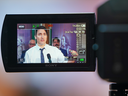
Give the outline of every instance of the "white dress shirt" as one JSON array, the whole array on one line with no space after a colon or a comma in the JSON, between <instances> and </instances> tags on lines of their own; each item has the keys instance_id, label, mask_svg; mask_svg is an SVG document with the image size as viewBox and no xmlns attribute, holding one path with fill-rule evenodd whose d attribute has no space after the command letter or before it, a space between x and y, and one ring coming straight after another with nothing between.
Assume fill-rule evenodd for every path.
<instances>
[{"instance_id":1,"label":"white dress shirt","mask_svg":"<svg viewBox=\"0 0 128 96\"><path fill-rule=\"evenodd\" d=\"M48 54L50 54L52 63L67 63L67 61L65 61L65 58L62 52L57 48L53 46L51 46L47 44L46 44L44 48L45 48L43 51L43 52L45 63L49 63L49 61L47 55ZM33 47L26 51L25 56L25 62L23 63L41 63L41 49L40 51L41 48L36 44L37 45Z\"/></svg>"}]
</instances>

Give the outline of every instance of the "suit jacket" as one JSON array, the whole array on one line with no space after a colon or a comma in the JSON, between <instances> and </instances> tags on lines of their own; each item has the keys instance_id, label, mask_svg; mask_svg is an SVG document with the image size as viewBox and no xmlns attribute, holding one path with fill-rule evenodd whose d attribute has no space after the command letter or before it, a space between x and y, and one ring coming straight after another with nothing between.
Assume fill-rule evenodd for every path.
<instances>
[{"instance_id":1,"label":"suit jacket","mask_svg":"<svg viewBox=\"0 0 128 96\"><path fill-rule=\"evenodd\" d=\"M60 48L61 52L65 55L63 56L67 56L67 51L64 49Z\"/></svg>"},{"instance_id":2,"label":"suit jacket","mask_svg":"<svg viewBox=\"0 0 128 96\"><path fill-rule=\"evenodd\" d=\"M21 58L24 58L25 54L28 49L27 50L23 50L22 53Z\"/></svg>"}]
</instances>

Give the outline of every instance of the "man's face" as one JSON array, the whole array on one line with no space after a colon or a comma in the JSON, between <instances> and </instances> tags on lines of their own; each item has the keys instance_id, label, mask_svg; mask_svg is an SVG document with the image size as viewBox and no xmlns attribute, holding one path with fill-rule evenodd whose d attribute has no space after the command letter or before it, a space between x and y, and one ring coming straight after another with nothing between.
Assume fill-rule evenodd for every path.
<instances>
[{"instance_id":1,"label":"man's face","mask_svg":"<svg viewBox=\"0 0 128 96\"><path fill-rule=\"evenodd\" d=\"M57 47L58 49L60 46L60 44L57 40L56 38L53 42L53 46Z\"/></svg>"},{"instance_id":2,"label":"man's face","mask_svg":"<svg viewBox=\"0 0 128 96\"><path fill-rule=\"evenodd\" d=\"M39 29L37 32L36 36L35 37L36 41L37 39L37 44L40 45L45 45L47 40L47 35L45 30L43 29Z\"/></svg>"},{"instance_id":3,"label":"man's face","mask_svg":"<svg viewBox=\"0 0 128 96\"><path fill-rule=\"evenodd\" d=\"M31 47L35 46L36 43L35 40L30 40L29 44L29 48L33 48Z\"/></svg>"}]
</instances>

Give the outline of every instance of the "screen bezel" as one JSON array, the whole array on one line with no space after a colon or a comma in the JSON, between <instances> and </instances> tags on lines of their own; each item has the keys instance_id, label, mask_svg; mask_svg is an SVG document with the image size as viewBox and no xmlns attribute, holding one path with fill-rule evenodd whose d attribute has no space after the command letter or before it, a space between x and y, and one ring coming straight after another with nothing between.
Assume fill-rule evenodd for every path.
<instances>
[{"instance_id":1,"label":"screen bezel","mask_svg":"<svg viewBox=\"0 0 128 96\"><path fill-rule=\"evenodd\" d=\"M6 15L3 26L2 35L1 45L2 52L2 56L4 65L6 72L34 72L55 71L55 72L58 71L95 71L95 53L92 49L92 45L93 45L95 41L94 36L95 36L94 32L95 18L95 14L93 13L84 13L82 14L20 14L10 15ZM71 63L67 64L63 63L56 63L48 64L50 63L40 64L17 64L17 27L18 26L16 25L20 23L28 24L33 23L86 23L86 52L87 58L86 56L87 62L85 63Z\"/></svg>"}]
</instances>

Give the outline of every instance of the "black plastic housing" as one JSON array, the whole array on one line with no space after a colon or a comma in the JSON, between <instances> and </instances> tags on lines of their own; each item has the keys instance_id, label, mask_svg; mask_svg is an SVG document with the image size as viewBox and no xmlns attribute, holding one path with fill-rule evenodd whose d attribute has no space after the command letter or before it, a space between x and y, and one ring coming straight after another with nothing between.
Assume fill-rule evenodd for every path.
<instances>
[{"instance_id":1,"label":"black plastic housing","mask_svg":"<svg viewBox=\"0 0 128 96\"><path fill-rule=\"evenodd\" d=\"M95 42L95 37L94 39L95 32L94 34L95 26L95 14L93 13L81 13L77 14L7 14L5 17L2 30L1 44L1 48L2 56L4 67L6 72L47 72L70 71L95 71L95 53L93 49L92 51L92 46ZM20 23L24 23L28 24L33 23L83 23L86 22L87 26L87 31L86 33L87 37L86 41L88 42L86 43L87 49L87 63L79 63L69 64L61 63L63 64L54 63L48 64L50 63L40 64L36 64L38 63L32 64L17 64L17 24Z\"/></svg>"}]
</instances>

